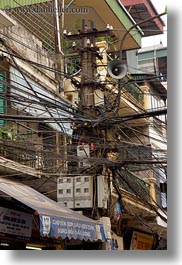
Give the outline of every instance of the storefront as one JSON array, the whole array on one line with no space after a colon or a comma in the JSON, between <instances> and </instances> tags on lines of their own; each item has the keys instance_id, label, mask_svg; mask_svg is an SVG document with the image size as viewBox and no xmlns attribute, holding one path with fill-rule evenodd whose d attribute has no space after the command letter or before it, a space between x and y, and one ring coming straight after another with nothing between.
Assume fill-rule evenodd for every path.
<instances>
[{"instance_id":1,"label":"storefront","mask_svg":"<svg viewBox=\"0 0 182 265\"><path fill-rule=\"evenodd\" d=\"M152 250L155 242L155 238L154 235L152 235L140 232L134 231L133 230L130 246L130 250Z\"/></svg>"},{"instance_id":2,"label":"storefront","mask_svg":"<svg viewBox=\"0 0 182 265\"><path fill-rule=\"evenodd\" d=\"M1 246L5 248L9 243L9 246L13 246L13 242L17 242L17 248L20 241L20 245L24 243L23 249L27 248L27 246L31 247L36 246L41 249L45 248L64 249L64 239L72 240L76 240L88 242L101 242L105 241L105 236L103 226L100 222L91 219L78 213L66 208L64 208L54 201L48 198L30 187L20 183L8 180L4 178L0 178L0 186L1 198L2 198L0 206L0 238Z\"/></svg>"}]
</instances>

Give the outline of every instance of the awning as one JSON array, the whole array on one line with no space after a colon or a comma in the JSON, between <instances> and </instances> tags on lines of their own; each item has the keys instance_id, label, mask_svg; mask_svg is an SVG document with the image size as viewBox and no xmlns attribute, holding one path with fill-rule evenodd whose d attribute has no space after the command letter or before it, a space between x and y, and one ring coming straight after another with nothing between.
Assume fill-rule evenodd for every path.
<instances>
[{"instance_id":1,"label":"awning","mask_svg":"<svg viewBox=\"0 0 182 265\"><path fill-rule=\"evenodd\" d=\"M12 107L18 110L22 110L22 101L26 101L24 103L24 112L28 113L31 117L37 118L37 117L41 118L45 118L45 122L56 131L63 132L69 135L72 135L71 122L72 115L73 113L70 108L71 104L69 104L62 98L58 97L49 91L49 90L42 86L37 82L30 78L26 74L22 75L22 73L14 67L10 65L10 86L11 84L10 92L10 96L12 96ZM59 119L59 123L49 121L46 119L52 118ZM18 95L19 101L15 102L13 98ZM27 85L27 80L31 85L31 87ZM29 101L33 101L30 105ZM28 104L25 99L28 99Z\"/></svg>"},{"instance_id":2,"label":"awning","mask_svg":"<svg viewBox=\"0 0 182 265\"><path fill-rule=\"evenodd\" d=\"M103 225L97 221L93 220L74 211L61 206L56 202L52 200L28 186L20 183L3 178L0 178L0 191L6 194L24 204L36 211L39 216L40 222L40 236L46 236L52 238L57 238L61 237L62 239L67 238L71 239L71 238L83 240L88 240L92 241L99 240L106 241L104 232Z\"/></svg>"},{"instance_id":3,"label":"awning","mask_svg":"<svg viewBox=\"0 0 182 265\"><path fill-rule=\"evenodd\" d=\"M157 15L158 15L158 13L151 1L145 0L120 0L120 1L125 7L129 13L136 22L136 23L140 23L142 21L146 20L147 18L151 18ZM140 25L140 27L144 33L144 37L160 34L164 33L164 27L165 25L161 17L158 17L158 18L148 21Z\"/></svg>"}]
</instances>

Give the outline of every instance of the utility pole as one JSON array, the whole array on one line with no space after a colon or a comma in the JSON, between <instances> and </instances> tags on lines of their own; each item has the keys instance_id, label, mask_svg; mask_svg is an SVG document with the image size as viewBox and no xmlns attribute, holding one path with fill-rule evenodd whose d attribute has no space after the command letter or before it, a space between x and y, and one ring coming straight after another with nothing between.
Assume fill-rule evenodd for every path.
<instances>
[{"instance_id":1,"label":"utility pole","mask_svg":"<svg viewBox=\"0 0 182 265\"><path fill-rule=\"evenodd\" d=\"M86 114L88 109L90 115L90 110L95 107L94 106L94 93L96 86L95 78L96 76L96 58L102 59L98 52L98 48L96 45L96 38L98 37L109 36L113 35L112 30L108 29L100 31L96 29L93 21L90 21L90 25L89 26L85 24L85 20L83 18L82 23L82 29L78 34L66 35L66 38L72 41L79 40L81 40L81 46L75 48L80 55L81 63L81 87L79 95L80 99L79 106L82 111Z\"/></svg>"},{"instance_id":2,"label":"utility pole","mask_svg":"<svg viewBox=\"0 0 182 265\"><path fill-rule=\"evenodd\" d=\"M78 108L81 114L87 118L91 119L96 118L97 114L95 107L95 98L94 94L97 86L96 77L97 70L96 62L96 58L102 59L102 57L99 53L99 49L96 45L96 37L104 37L113 35L112 29L108 29L100 31L96 29L93 21L90 21L89 25L86 25L84 18L82 21L82 28L78 34L69 35L65 36L72 41L80 40L81 45L74 47L80 56L81 72L81 81L79 93L79 100ZM80 144L85 144L83 139L91 147L92 153L91 157L98 157L99 149L99 143L97 149L93 146L98 144L97 143L93 143L93 139L96 139L99 135L99 141L103 136L101 130L97 127L93 128L90 123L80 122L76 124L76 133L80 139ZM91 173L91 169L89 173L93 176L93 209L91 217L98 219L100 217L98 212L97 203L97 175L102 173L95 167Z\"/></svg>"}]
</instances>

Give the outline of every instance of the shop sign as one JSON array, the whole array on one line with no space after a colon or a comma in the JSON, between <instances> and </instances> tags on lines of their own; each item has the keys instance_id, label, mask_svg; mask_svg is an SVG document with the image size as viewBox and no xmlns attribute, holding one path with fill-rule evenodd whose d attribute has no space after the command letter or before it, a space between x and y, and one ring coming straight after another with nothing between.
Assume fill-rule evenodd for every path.
<instances>
[{"instance_id":1,"label":"shop sign","mask_svg":"<svg viewBox=\"0 0 182 265\"><path fill-rule=\"evenodd\" d=\"M72 219L66 218L55 217L51 216L39 215L40 219L40 232L41 236L53 237L58 238L60 237L64 239L64 238L68 237L70 239L72 238L77 239L92 240L90 241L97 240L98 238L99 233L101 236L100 240L101 238L104 242L105 238L104 232L101 225L89 222L88 223L80 220L80 221Z\"/></svg>"},{"instance_id":2,"label":"shop sign","mask_svg":"<svg viewBox=\"0 0 182 265\"><path fill-rule=\"evenodd\" d=\"M25 237L31 237L32 225L32 215L27 213L22 212L13 210L14 209L9 209L1 207L0 208L0 233L4 235L8 235L7 234L16 236Z\"/></svg>"},{"instance_id":3,"label":"shop sign","mask_svg":"<svg viewBox=\"0 0 182 265\"><path fill-rule=\"evenodd\" d=\"M151 250L154 242L154 236L152 235L142 233L134 231L132 237L130 246L130 250Z\"/></svg>"},{"instance_id":4,"label":"shop sign","mask_svg":"<svg viewBox=\"0 0 182 265\"><path fill-rule=\"evenodd\" d=\"M120 203L117 202L114 209L114 222L117 223L118 223L119 219L120 219L121 213L122 212Z\"/></svg>"}]
</instances>

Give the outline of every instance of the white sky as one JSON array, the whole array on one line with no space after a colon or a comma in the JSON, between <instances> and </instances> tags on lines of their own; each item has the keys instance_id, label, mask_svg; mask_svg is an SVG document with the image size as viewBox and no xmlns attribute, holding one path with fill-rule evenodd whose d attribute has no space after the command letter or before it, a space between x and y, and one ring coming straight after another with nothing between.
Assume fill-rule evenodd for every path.
<instances>
[{"instance_id":1,"label":"white sky","mask_svg":"<svg viewBox=\"0 0 182 265\"><path fill-rule=\"evenodd\" d=\"M142 47L153 46L158 45L162 40L163 46L167 46L167 15L163 16L161 16L161 18L166 26L164 28L164 34L156 35L158 36L144 37L142 39ZM151 1L159 14L164 12L168 1L166 0L151 0Z\"/></svg>"}]
</instances>

